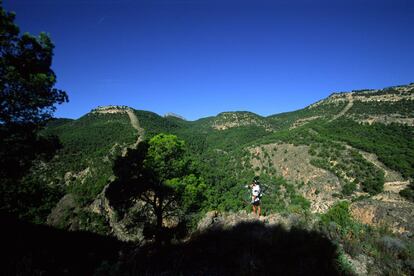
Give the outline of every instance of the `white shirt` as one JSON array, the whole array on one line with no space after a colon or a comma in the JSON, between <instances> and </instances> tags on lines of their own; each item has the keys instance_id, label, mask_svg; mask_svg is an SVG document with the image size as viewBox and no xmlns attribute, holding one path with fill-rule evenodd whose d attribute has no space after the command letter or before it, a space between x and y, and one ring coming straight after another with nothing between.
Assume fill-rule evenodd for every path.
<instances>
[{"instance_id":1,"label":"white shirt","mask_svg":"<svg viewBox=\"0 0 414 276\"><path fill-rule=\"evenodd\" d=\"M252 195L255 196L259 196L260 192L260 186L258 184L254 184L256 185L253 185L252 190Z\"/></svg>"}]
</instances>

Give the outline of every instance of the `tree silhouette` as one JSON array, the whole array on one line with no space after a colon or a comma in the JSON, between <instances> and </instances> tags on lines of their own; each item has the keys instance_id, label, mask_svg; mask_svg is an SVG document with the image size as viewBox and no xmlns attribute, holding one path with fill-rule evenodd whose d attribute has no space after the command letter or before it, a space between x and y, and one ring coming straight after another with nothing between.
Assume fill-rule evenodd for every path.
<instances>
[{"instance_id":1,"label":"tree silhouette","mask_svg":"<svg viewBox=\"0 0 414 276\"><path fill-rule=\"evenodd\" d=\"M19 28L14 23L15 15L4 10L0 0L0 178L2 179L0 187L0 197L3 203L0 210L19 214L21 208L16 203L23 194L27 195L31 193L31 187L23 187L21 179L25 175L32 165L33 160L40 158L46 158L51 156L59 144L56 138L39 137L39 131L52 116L57 104L69 101L67 95L64 91L53 88L57 79L51 67L54 46L49 37L42 32L37 38L26 33L22 35L19 34Z\"/></svg>"},{"instance_id":2,"label":"tree silhouette","mask_svg":"<svg viewBox=\"0 0 414 276\"><path fill-rule=\"evenodd\" d=\"M112 205L120 212L125 212L135 203L137 199L143 201L151 211L147 216L147 224L154 226L155 230L154 234L157 242L160 242L162 238L164 219L169 218L178 221L188 211L194 211L200 206L200 202L204 199L202 195L205 188L203 180L195 175L191 160L187 157L185 143L174 135L160 134L147 141L141 142L136 149L132 149L127 152L126 156L116 160L114 166L115 181L110 185L106 191L106 195ZM155 217L155 224L150 220Z\"/></svg>"},{"instance_id":3,"label":"tree silhouette","mask_svg":"<svg viewBox=\"0 0 414 276\"><path fill-rule=\"evenodd\" d=\"M40 124L51 118L53 113L56 109L55 105L68 101L67 95L64 91L53 88L56 82L56 76L51 68L54 46L47 34L41 33L37 38L27 33L19 36L19 29L14 23L15 14L6 12L0 5L0 107L0 124L4 125L33 123L34 124Z\"/></svg>"}]
</instances>

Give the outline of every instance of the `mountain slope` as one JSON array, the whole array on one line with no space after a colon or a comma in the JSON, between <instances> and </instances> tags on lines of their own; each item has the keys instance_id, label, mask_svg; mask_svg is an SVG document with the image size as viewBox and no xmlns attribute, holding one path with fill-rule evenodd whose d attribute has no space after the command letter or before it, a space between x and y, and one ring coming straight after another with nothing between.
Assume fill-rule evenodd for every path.
<instances>
[{"instance_id":1,"label":"mountain slope","mask_svg":"<svg viewBox=\"0 0 414 276\"><path fill-rule=\"evenodd\" d=\"M223 112L216 116L189 122L173 116L162 117L152 112L135 110L124 106L101 107L77 120L58 120L50 123L45 133L58 135L64 147L49 164L37 168L37 174L42 176L49 185L59 185L72 195L75 202L61 212L67 213L54 221L62 221L62 227L83 227L82 219L101 220L90 213L95 209L91 206L112 178L112 162L125 153L126 148L134 147L140 141L162 132L175 134L187 142L204 178L209 185L209 198L206 209L237 210L245 208L246 191L241 188L241 183L248 183L254 175L259 175L269 187L264 207L265 212L307 208L314 212L324 212L338 200L345 199L362 202L367 198L372 198L378 206L390 198L410 204L398 195L398 191L404 188L414 176L413 112L414 84L379 90L367 90L333 94L327 98L298 111L264 117L248 112ZM398 189L389 189L396 180L400 184ZM105 217L105 212L96 211L96 215Z\"/></svg>"}]
</instances>

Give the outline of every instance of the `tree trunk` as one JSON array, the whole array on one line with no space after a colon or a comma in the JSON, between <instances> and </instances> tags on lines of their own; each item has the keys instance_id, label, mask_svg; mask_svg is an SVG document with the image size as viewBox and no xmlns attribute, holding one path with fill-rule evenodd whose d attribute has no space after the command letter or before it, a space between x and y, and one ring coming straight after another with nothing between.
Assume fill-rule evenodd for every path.
<instances>
[{"instance_id":1,"label":"tree trunk","mask_svg":"<svg viewBox=\"0 0 414 276\"><path fill-rule=\"evenodd\" d=\"M163 199L161 196L158 200L157 208L155 209L156 221L156 232L155 237L156 243L157 245L161 245L162 241L163 223Z\"/></svg>"}]
</instances>

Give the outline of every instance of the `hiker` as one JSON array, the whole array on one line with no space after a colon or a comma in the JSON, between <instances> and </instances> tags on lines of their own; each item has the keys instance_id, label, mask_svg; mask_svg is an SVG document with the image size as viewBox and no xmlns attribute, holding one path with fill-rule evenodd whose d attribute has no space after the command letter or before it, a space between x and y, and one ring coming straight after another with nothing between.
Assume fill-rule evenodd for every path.
<instances>
[{"instance_id":1,"label":"hiker","mask_svg":"<svg viewBox=\"0 0 414 276\"><path fill-rule=\"evenodd\" d=\"M260 202L261 192L258 180L255 178L250 186L252 191L251 204L252 204L253 212L253 213L258 215L259 217L261 214L261 209Z\"/></svg>"}]
</instances>

